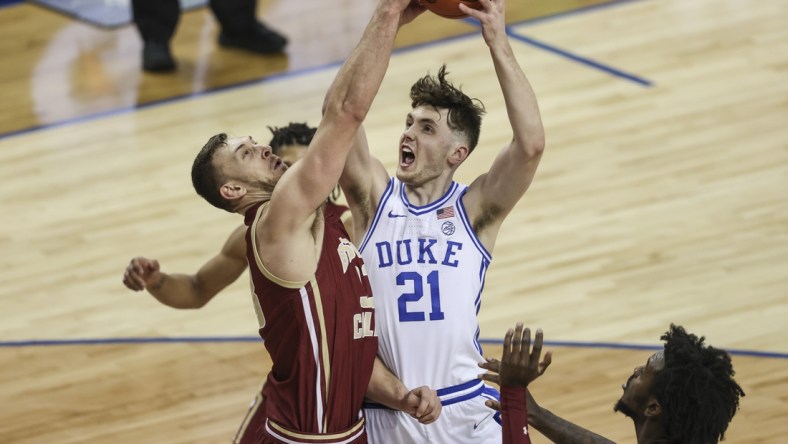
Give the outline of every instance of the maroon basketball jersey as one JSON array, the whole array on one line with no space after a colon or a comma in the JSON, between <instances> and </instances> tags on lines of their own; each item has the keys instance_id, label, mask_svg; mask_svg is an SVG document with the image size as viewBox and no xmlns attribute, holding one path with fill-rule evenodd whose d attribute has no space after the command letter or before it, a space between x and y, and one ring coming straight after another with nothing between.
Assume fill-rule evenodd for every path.
<instances>
[{"instance_id":1,"label":"maroon basketball jersey","mask_svg":"<svg viewBox=\"0 0 788 444\"><path fill-rule=\"evenodd\" d=\"M349 211L348 207L343 205L337 204L331 201L327 201L324 207L324 211L326 216L327 217L331 215L335 215L341 220L345 212Z\"/></svg>"},{"instance_id":2,"label":"maroon basketball jersey","mask_svg":"<svg viewBox=\"0 0 788 444\"><path fill-rule=\"evenodd\" d=\"M307 282L290 282L279 279L266 270L255 246L256 228L263 206L259 203L246 212L247 235L247 254L256 308L261 321L260 334L274 363L263 390L263 408L268 419L287 429L307 433L335 433L347 430L359 421L362 403L369 381L377 349L377 339L374 334L374 316L371 290L361 256L349 238L336 207L320 211L318 218L323 217L324 235L317 270Z\"/></svg>"}]
</instances>

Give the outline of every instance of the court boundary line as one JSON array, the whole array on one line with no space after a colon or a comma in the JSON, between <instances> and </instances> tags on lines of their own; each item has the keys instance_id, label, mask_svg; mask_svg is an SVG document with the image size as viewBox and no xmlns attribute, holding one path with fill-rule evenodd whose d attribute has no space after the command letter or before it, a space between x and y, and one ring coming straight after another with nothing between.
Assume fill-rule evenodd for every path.
<instances>
[{"instance_id":1,"label":"court boundary line","mask_svg":"<svg viewBox=\"0 0 788 444\"><path fill-rule=\"evenodd\" d=\"M340 60L298 70L275 73L267 76L198 91L165 98L141 104L107 110L66 119L62 121L32 126L16 130L0 133L0 141L22 135L96 120L167 104L171 102L175 102L199 98L233 89L241 89L250 86L308 74L340 66L346 60ZM510 32L510 28L546 20L582 14L606 7L611 7L645 0L611 0L605 3L587 6L546 16L522 20L507 25L507 34L516 39L521 39L521 35ZM469 32L422 43L415 44L394 49L392 55L418 50L429 46L447 43L479 34L480 30L476 29ZM562 55L581 64L580 59L589 60L579 56L572 55L566 51L547 45L541 47L530 42L525 42L546 51ZM478 23L473 19L462 19L467 23L478 28Z\"/></svg>"},{"instance_id":2,"label":"court boundary line","mask_svg":"<svg viewBox=\"0 0 788 444\"><path fill-rule=\"evenodd\" d=\"M7 348L42 347L82 345L126 345L149 344L177 344L200 343L228 343L263 342L259 336L184 336L182 337L132 337L110 338L58 339L23 340L11 341L0 341L0 349ZM556 341L544 341L545 346L590 349L608 349L654 351L662 350L664 346L643 344L606 342ZM788 359L788 353L740 349L732 348L722 348L731 355L775 359ZM479 339L480 344L493 345L503 345L503 339Z\"/></svg>"},{"instance_id":3,"label":"court boundary line","mask_svg":"<svg viewBox=\"0 0 788 444\"><path fill-rule=\"evenodd\" d=\"M8 7L17 5L26 1L24 0L0 0L0 9L2 9Z\"/></svg>"},{"instance_id":4,"label":"court boundary line","mask_svg":"<svg viewBox=\"0 0 788 444\"><path fill-rule=\"evenodd\" d=\"M518 33L509 27L507 27L507 35L517 40L545 51L556 54L580 64L587 66L606 73L632 82L648 88L652 87L654 83L647 79L624 71L609 65L594 60L590 58L578 55L557 47Z\"/></svg>"}]
</instances>

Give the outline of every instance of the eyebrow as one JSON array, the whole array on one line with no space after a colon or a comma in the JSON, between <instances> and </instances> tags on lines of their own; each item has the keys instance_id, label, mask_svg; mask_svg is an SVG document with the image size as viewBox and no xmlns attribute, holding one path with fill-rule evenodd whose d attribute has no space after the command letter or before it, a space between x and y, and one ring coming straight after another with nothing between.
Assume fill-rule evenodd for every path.
<instances>
[{"instance_id":1,"label":"eyebrow","mask_svg":"<svg viewBox=\"0 0 788 444\"><path fill-rule=\"evenodd\" d=\"M436 124L436 120L426 117L414 118L412 114L413 113L408 113L407 118L414 119L416 122L421 123L427 123Z\"/></svg>"},{"instance_id":2,"label":"eyebrow","mask_svg":"<svg viewBox=\"0 0 788 444\"><path fill-rule=\"evenodd\" d=\"M253 142L253 139L250 137L252 136L247 136L247 138L240 143L239 143L238 147L234 150L234 154L238 152L240 149L244 148L247 144L248 141L249 143Z\"/></svg>"}]
</instances>

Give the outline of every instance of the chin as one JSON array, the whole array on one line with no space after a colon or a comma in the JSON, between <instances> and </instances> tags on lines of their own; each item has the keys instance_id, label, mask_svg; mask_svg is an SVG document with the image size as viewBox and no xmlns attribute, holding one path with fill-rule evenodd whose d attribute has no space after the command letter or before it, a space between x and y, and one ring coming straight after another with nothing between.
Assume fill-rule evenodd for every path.
<instances>
[{"instance_id":1,"label":"chin","mask_svg":"<svg viewBox=\"0 0 788 444\"><path fill-rule=\"evenodd\" d=\"M406 183L413 179L415 175L412 171L403 171L401 167L398 167L396 172L396 176L401 182L405 182Z\"/></svg>"},{"instance_id":2,"label":"chin","mask_svg":"<svg viewBox=\"0 0 788 444\"><path fill-rule=\"evenodd\" d=\"M618 399L620 400L614 405L614 412L619 412L632 419L636 419L635 411L624 403L622 399Z\"/></svg>"}]
</instances>

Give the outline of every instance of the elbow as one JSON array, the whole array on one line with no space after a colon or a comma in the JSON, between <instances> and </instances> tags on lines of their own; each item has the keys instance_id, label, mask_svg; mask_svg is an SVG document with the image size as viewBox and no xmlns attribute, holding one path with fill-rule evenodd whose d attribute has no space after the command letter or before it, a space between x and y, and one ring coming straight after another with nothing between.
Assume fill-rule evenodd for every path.
<instances>
[{"instance_id":1,"label":"elbow","mask_svg":"<svg viewBox=\"0 0 788 444\"><path fill-rule=\"evenodd\" d=\"M323 114L324 118L331 118L346 124L356 126L360 126L363 122L369 110L369 106L364 106L352 98L342 97L335 100L328 99L323 106Z\"/></svg>"},{"instance_id":2,"label":"elbow","mask_svg":"<svg viewBox=\"0 0 788 444\"><path fill-rule=\"evenodd\" d=\"M541 156L544 150L545 146L545 140L543 135L535 138L529 138L524 140L520 144L528 159L537 158ZM518 143L515 139L514 144Z\"/></svg>"},{"instance_id":3,"label":"elbow","mask_svg":"<svg viewBox=\"0 0 788 444\"><path fill-rule=\"evenodd\" d=\"M346 121L356 127L361 126L370 108L359 105L351 100L345 100L340 107L339 113L343 121Z\"/></svg>"},{"instance_id":4,"label":"elbow","mask_svg":"<svg viewBox=\"0 0 788 444\"><path fill-rule=\"evenodd\" d=\"M530 157L536 157L541 156L544 151L545 147L545 141L543 136L537 140L533 141L527 145L527 151Z\"/></svg>"},{"instance_id":5,"label":"elbow","mask_svg":"<svg viewBox=\"0 0 788 444\"><path fill-rule=\"evenodd\" d=\"M201 285L201 281L199 276L194 276L191 281L192 287L192 296L189 300L187 306L183 308L198 309L204 307L218 292L211 293Z\"/></svg>"}]
</instances>

